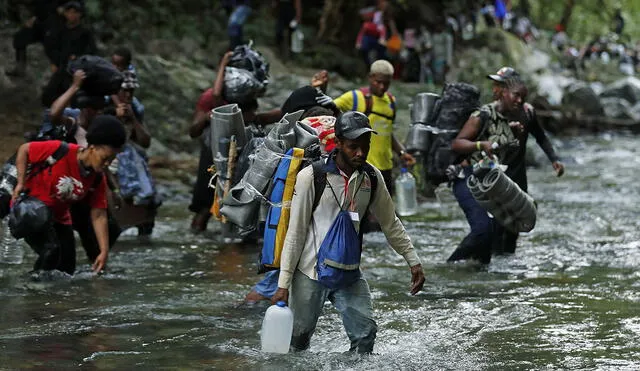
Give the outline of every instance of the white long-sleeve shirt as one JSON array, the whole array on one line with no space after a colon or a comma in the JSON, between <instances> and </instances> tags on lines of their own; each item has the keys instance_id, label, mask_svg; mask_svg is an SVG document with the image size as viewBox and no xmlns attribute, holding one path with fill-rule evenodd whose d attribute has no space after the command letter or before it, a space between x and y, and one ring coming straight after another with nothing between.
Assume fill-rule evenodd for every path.
<instances>
[{"instance_id":1,"label":"white long-sleeve shirt","mask_svg":"<svg viewBox=\"0 0 640 371\"><path fill-rule=\"evenodd\" d=\"M327 173L327 184L316 210L312 211L315 194L313 169L310 165L298 173L291 205L290 221L282 253L280 273L278 287L289 289L296 268L311 279L317 280L317 254L325 236L341 209L332 192L337 196L344 209L357 213L360 221L363 218L370 200L372 190L369 175L362 171L356 171L349 177L338 169L334 159L330 158L325 165ZM375 169L378 184L369 209L378 221L391 247L406 260L410 267L421 263L404 228L395 212L395 207L379 170ZM357 231L359 231L360 222L354 222Z\"/></svg>"}]
</instances>

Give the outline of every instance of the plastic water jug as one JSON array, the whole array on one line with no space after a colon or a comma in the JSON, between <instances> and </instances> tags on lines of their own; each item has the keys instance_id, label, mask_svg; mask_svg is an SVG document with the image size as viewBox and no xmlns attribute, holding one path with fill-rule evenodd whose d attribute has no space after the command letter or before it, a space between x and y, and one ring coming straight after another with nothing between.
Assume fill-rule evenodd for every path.
<instances>
[{"instance_id":1,"label":"plastic water jug","mask_svg":"<svg viewBox=\"0 0 640 371\"><path fill-rule=\"evenodd\" d=\"M261 337L262 351L274 353L288 353L292 335L293 325L293 314L290 308L286 306L286 302L280 301L271 306L267 310L262 324Z\"/></svg>"},{"instance_id":2,"label":"plastic water jug","mask_svg":"<svg viewBox=\"0 0 640 371\"><path fill-rule=\"evenodd\" d=\"M416 214L418 210L417 203L416 181L412 174L405 168L401 168L401 175L395 180L396 196L396 210L399 216L408 216Z\"/></svg>"},{"instance_id":3,"label":"plastic water jug","mask_svg":"<svg viewBox=\"0 0 640 371\"><path fill-rule=\"evenodd\" d=\"M7 264L22 264L24 252L21 243L12 236L8 225L8 221L9 217L8 216L3 219L2 224L2 237L0 249L0 262Z\"/></svg>"},{"instance_id":4,"label":"plastic water jug","mask_svg":"<svg viewBox=\"0 0 640 371\"><path fill-rule=\"evenodd\" d=\"M303 51L304 45L304 34L300 28L301 27L297 27L292 33L291 38L291 51L294 53L300 53Z\"/></svg>"}]
</instances>

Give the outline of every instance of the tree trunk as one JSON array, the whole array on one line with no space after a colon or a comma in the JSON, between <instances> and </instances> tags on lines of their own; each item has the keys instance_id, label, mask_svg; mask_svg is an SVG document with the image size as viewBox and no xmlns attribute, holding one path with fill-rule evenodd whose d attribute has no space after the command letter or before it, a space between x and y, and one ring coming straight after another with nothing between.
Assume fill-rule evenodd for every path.
<instances>
[{"instance_id":1,"label":"tree trunk","mask_svg":"<svg viewBox=\"0 0 640 371\"><path fill-rule=\"evenodd\" d=\"M323 9L319 23L318 38L320 41L342 46L353 45L359 29L361 22L358 11L365 5L365 0L326 0Z\"/></svg>"},{"instance_id":2,"label":"tree trunk","mask_svg":"<svg viewBox=\"0 0 640 371\"><path fill-rule=\"evenodd\" d=\"M560 21L560 25L562 25L566 31L568 25L576 0L565 0L565 6L562 17Z\"/></svg>"}]
</instances>

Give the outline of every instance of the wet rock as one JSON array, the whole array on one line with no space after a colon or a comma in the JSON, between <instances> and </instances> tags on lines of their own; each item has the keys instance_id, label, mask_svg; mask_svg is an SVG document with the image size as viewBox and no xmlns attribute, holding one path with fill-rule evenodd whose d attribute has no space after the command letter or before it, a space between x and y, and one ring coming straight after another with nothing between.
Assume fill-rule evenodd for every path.
<instances>
[{"instance_id":1,"label":"wet rock","mask_svg":"<svg viewBox=\"0 0 640 371\"><path fill-rule=\"evenodd\" d=\"M589 84L582 82L571 83L566 89L562 100L562 104L565 110L566 109L579 114L590 115L602 115L604 112L602 105L599 98Z\"/></svg>"},{"instance_id":2,"label":"wet rock","mask_svg":"<svg viewBox=\"0 0 640 371\"><path fill-rule=\"evenodd\" d=\"M630 103L626 100L622 98L610 97L606 98L601 98L601 103L604 109L604 113L606 117L618 119L634 119L634 115L631 109L632 107Z\"/></svg>"},{"instance_id":3,"label":"wet rock","mask_svg":"<svg viewBox=\"0 0 640 371\"><path fill-rule=\"evenodd\" d=\"M632 105L638 103L640 100L640 79L633 77L626 77L615 82L606 87L602 93L601 92L601 97L612 98L621 98L625 100Z\"/></svg>"},{"instance_id":4,"label":"wet rock","mask_svg":"<svg viewBox=\"0 0 640 371\"><path fill-rule=\"evenodd\" d=\"M562 103L565 92L565 88L576 83L575 79L555 74L546 74L535 77L535 81L537 85L537 94L542 97L546 98L551 105L556 106Z\"/></svg>"}]
</instances>

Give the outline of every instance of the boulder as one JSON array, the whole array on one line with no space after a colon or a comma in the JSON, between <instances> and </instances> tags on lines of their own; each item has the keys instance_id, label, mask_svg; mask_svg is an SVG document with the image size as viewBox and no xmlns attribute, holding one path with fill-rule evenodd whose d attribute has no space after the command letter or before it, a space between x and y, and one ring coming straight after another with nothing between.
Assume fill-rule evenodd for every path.
<instances>
[{"instance_id":1,"label":"boulder","mask_svg":"<svg viewBox=\"0 0 640 371\"><path fill-rule=\"evenodd\" d=\"M601 98L601 103L604 110L604 115L611 118L620 119L633 119L634 117L631 104L626 100L622 98L610 97L605 98Z\"/></svg>"},{"instance_id":2,"label":"boulder","mask_svg":"<svg viewBox=\"0 0 640 371\"><path fill-rule=\"evenodd\" d=\"M575 79L565 77L561 75L553 74L544 74L534 78L537 83L537 95L546 98L549 103L554 106L562 104L565 87L570 86L570 85L576 83Z\"/></svg>"},{"instance_id":3,"label":"boulder","mask_svg":"<svg viewBox=\"0 0 640 371\"><path fill-rule=\"evenodd\" d=\"M615 82L607 86L601 94L600 96L604 98L620 98L625 100L632 105L637 104L640 100L640 79L633 77L626 77Z\"/></svg>"},{"instance_id":4,"label":"boulder","mask_svg":"<svg viewBox=\"0 0 640 371\"><path fill-rule=\"evenodd\" d=\"M600 101L594 90L587 84L583 82L577 82L569 85L565 90L562 100L562 104L565 109L574 112L586 115L600 115L604 114L604 110Z\"/></svg>"}]
</instances>

